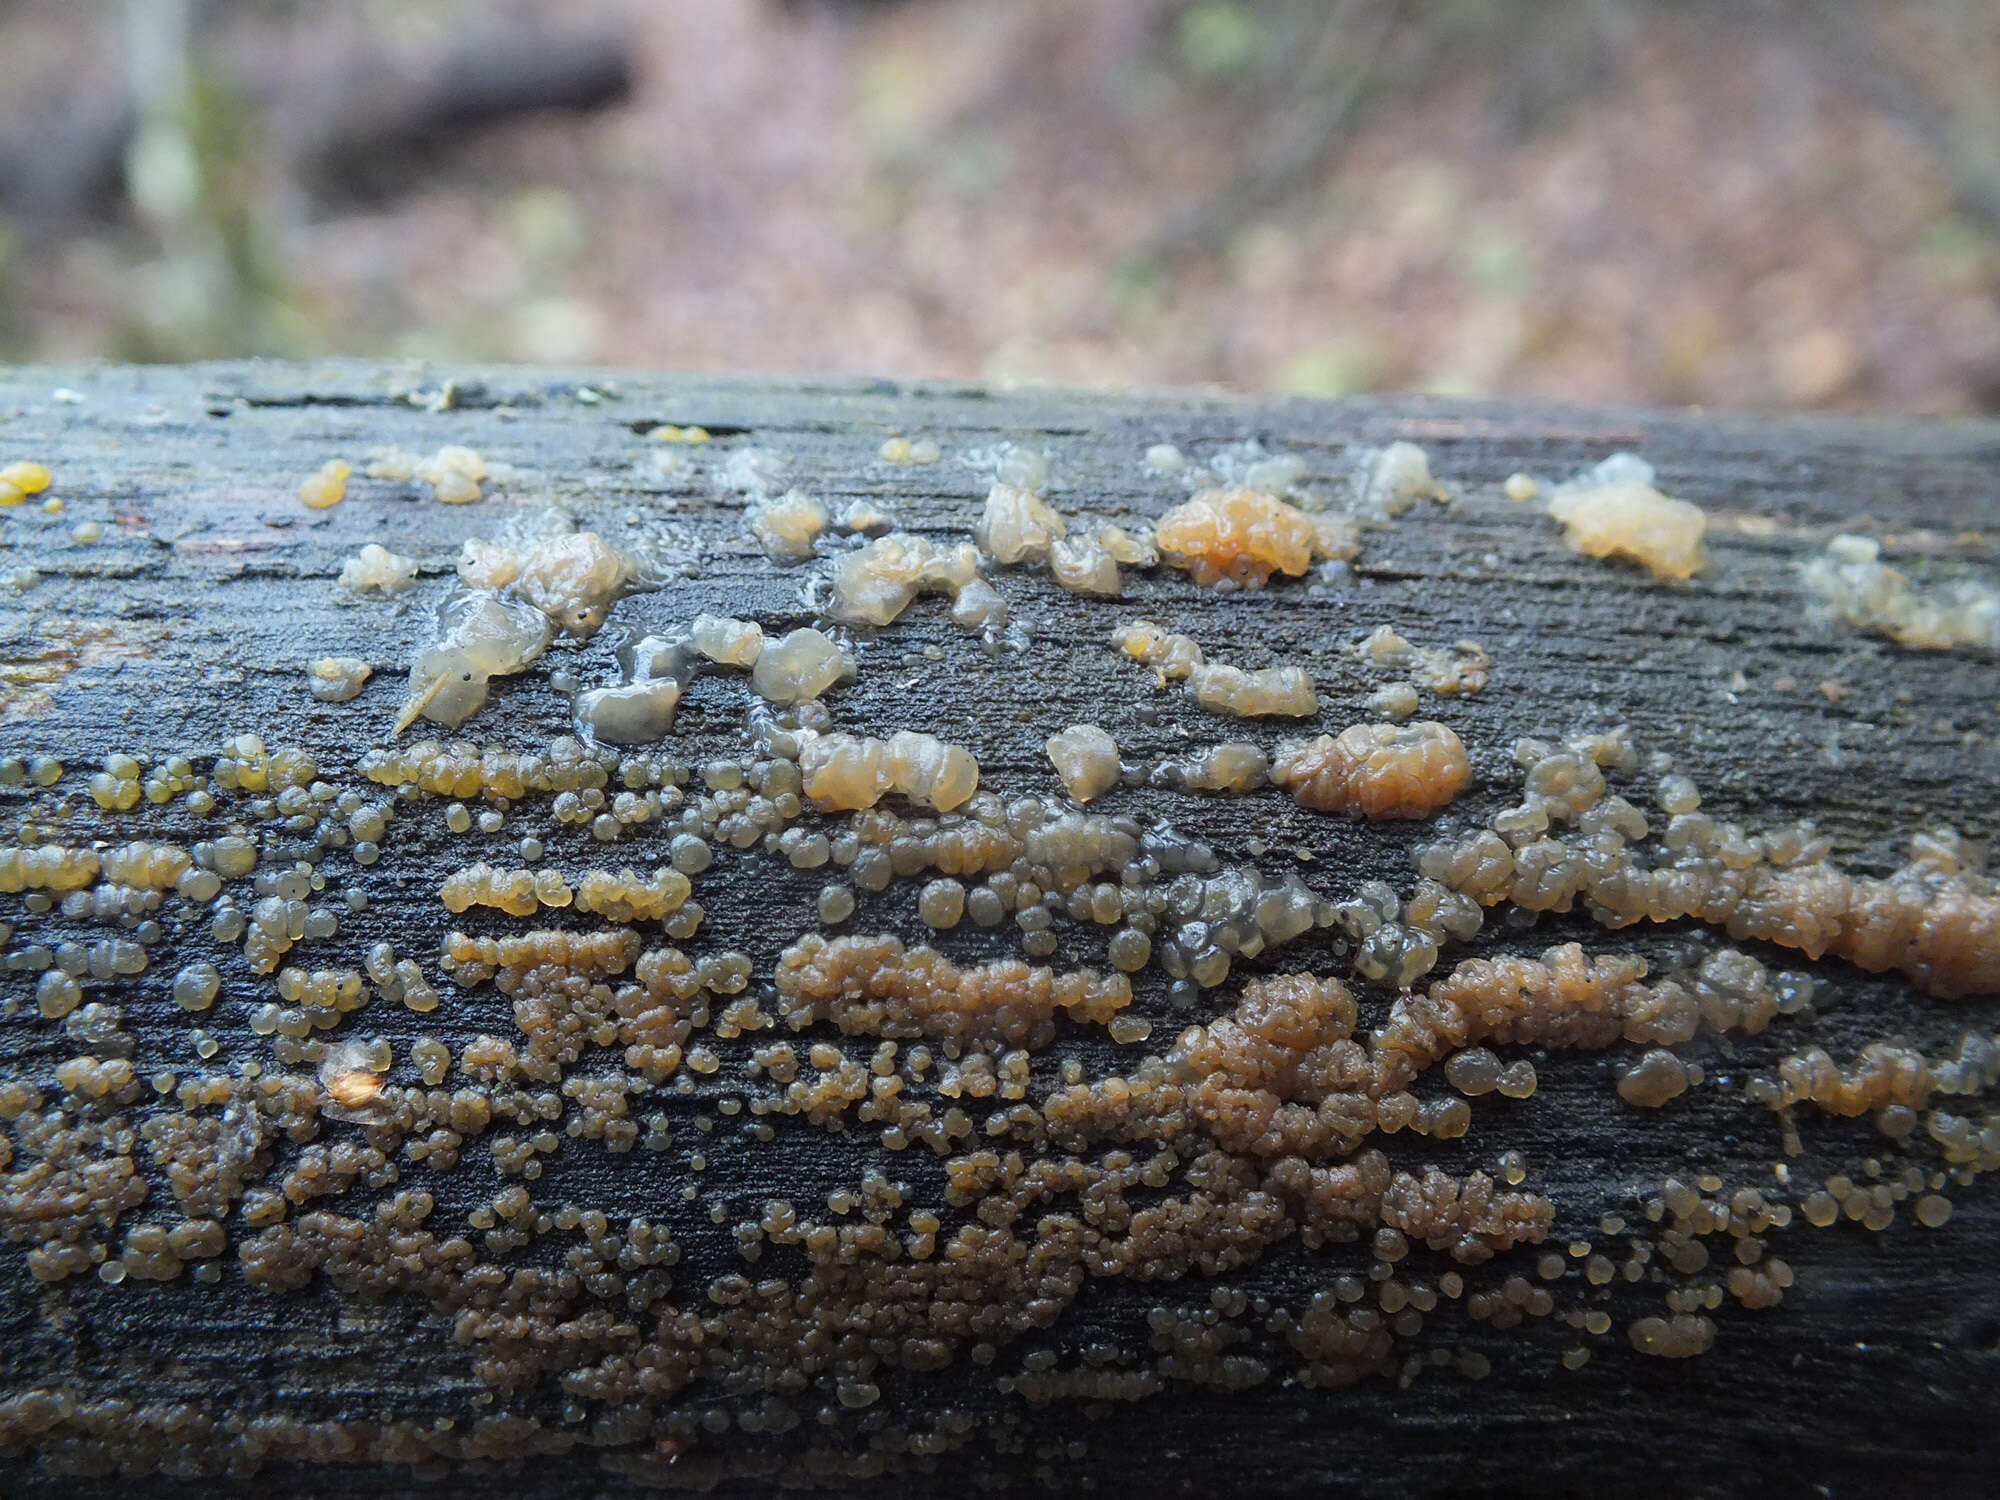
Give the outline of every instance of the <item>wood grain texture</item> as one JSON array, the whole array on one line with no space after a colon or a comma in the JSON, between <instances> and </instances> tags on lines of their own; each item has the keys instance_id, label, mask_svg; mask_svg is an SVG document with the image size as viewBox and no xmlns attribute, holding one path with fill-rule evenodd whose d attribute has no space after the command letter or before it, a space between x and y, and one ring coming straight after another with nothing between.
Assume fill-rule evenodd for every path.
<instances>
[{"instance_id":1,"label":"wood grain texture","mask_svg":"<svg viewBox=\"0 0 2000 1500\"><path fill-rule=\"evenodd\" d=\"M1170 570L1130 573L1123 602L1077 599L1024 570L996 574L1031 642L992 657L927 599L861 649L859 678L828 697L839 727L875 734L921 728L975 749L985 786L1010 795L1054 790L1041 741L1068 722L1097 722L1140 761L1239 732L1151 683L1105 643L1116 620L1155 617L1246 667L1291 660L1313 669L1328 729L1366 716L1351 645L1382 623L1427 646L1474 638L1495 658L1488 689L1432 708L1466 740L1479 784L1445 819L1462 830L1514 800L1513 741L1624 725L1701 784L1705 810L1758 827L1810 817L1851 870L1888 871L1913 829L1944 822L1981 841L2000 833L1999 663L1971 652L1912 652L1811 616L1795 568L1835 532L1872 521L1893 555L2000 576L2000 423L1747 416L1415 400L1324 402L868 382L236 364L0 373L0 456L49 462L66 513L0 512L0 569L32 565L41 581L0 598L0 751L88 765L114 748L152 756L208 750L237 730L304 747L338 781L386 731L461 544L523 508L559 504L583 526L679 548L690 576L620 602L607 632L504 683L462 736L527 750L569 728L549 667L609 682L620 630L669 630L703 611L810 624L800 572L766 562L713 468L749 444L785 455L793 482L830 503L868 498L934 541L963 539L987 487L959 455L1004 440L1047 448L1059 508L1126 524L1149 522L1184 491L1140 462L1148 444L1174 442L1193 459L1246 437L1306 459L1314 483L1334 494L1365 447L1409 437L1459 498L1369 530L1355 566L1326 583L1220 595ZM1661 1304L1657 1286L1617 1287L1608 1338L1534 1325L1499 1334L1440 1320L1436 1343L1492 1358L1484 1382L1443 1371L1327 1392L1273 1378L1239 1395L1185 1388L1114 1410L1032 1406L993 1385L1030 1348L1056 1350L1066 1367L1099 1342L1148 1358L1147 1309L1206 1307L1210 1287L1092 1281L1055 1327L979 1367L888 1377L875 1419L918 1429L946 1410L1017 1420L1018 1452L986 1446L849 1489L962 1490L970 1483L1148 1493L1986 1495L2000 1450L2000 1201L1985 1182L1960 1190L1945 1228L1791 1230L1773 1239L1799 1280L1774 1311L1721 1310L1716 1349L1689 1362L1640 1358L1621 1330ZM0 1244L0 1395L56 1383L86 1397L359 1420L559 1413L550 1389L487 1401L443 1318L414 1297L355 1305L321 1283L283 1296L247 1287L231 1258L218 1285L32 1281L20 1245ZM1892 1032L1939 1053L1965 1029L1995 1030L1996 1003L1927 1001L1905 984L1826 961L1816 1015L1752 1038L1700 1038L1709 1083L1661 1112L1622 1106L1607 1057L1540 1053L1533 1099L1481 1101L1470 1135L1397 1150L1462 1172L1519 1149L1557 1208L1557 1247L1693 1172L1768 1187L1782 1147L1775 1117L1742 1101L1742 1081L1809 1040L1840 1056ZM1337 900L1371 877L1406 886L1425 825L1360 825L1307 813L1272 791L1236 800L1127 788L1105 802L1208 841L1226 863L1302 876ZM1709 568L1686 586L1569 553L1539 506L1507 502L1498 484L1519 469L1557 480L1628 447L1711 515ZM686 1293L737 1265L728 1230L680 1201L693 1118L742 1088L728 1069L690 1095L659 1091L679 1141L657 1158L566 1144L535 1194L672 1220ZM943 1171L933 1156L787 1121L770 1145L745 1145L726 1121L704 1144L703 1191L742 1207L785 1195L807 1202L878 1163L936 1201ZM489 841L446 834L434 803L399 822L388 858L362 873L371 907L309 961L351 964L377 935L428 956L452 923L435 898L440 874L519 839L531 817ZM339 1462L269 1466L247 1487L317 1493L611 1494L625 1484L585 1446L562 1458L434 1475ZM698 883L705 949L740 948L762 969L802 930L828 873L727 854ZM524 471L474 507L441 507L417 486L356 478L343 505L308 512L296 486L326 458L461 442ZM197 1067L166 978L209 945L174 920L145 980L119 994L142 1070ZM864 1434L807 1426L781 1439L725 1433L654 1477L761 1494L777 1456ZM684 762L742 751L745 693L739 677L697 677L667 748ZM1368 1260L1364 1245L1309 1253L1290 1240L1224 1282L1290 1307ZM45 1079L75 1045L34 1011L27 978L1 971L0 1076ZM1565 942L1660 953L1691 939L1679 928L1607 935L1578 914L1515 929L1497 916L1456 958ZM424 1017L376 1004L361 1020L396 1044L508 1029L504 1000L443 985L445 1006ZM343 559L371 540L420 559L423 584L401 604L354 600L333 585ZM1868 1122L1810 1118L1792 1172L1804 1184L1889 1152ZM208 836L179 809L103 815L79 794L69 840ZM259 988L237 972L202 1023L225 1044L218 1066L266 1056L244 1019ZM1221 1007L1234 985L1177 1012L1155 968L1134 979L1154 1050ZM1066 1057L1096 1077L1134 1064L1096 1028L1071 1027L1035 1063L1038 1092ZM321 655L362 655L377 674L355 703L313 702L301 667ZM6 1494L113 1493L120 1481L72 1477L31 1458L0 1465ZM456 1171L425 1182L449 1220L502 1186L480 1148ZM645 431L698 422L714 435L682 475L660 478ZM907 882L864 900L851 929L922 937ZM1018 954L1018 934L962 928L941 944L962 960ZM891 467L876 451L891 433L935 438L944 462ZM1282 967L1347 972L1322 932L1284 949ZM228 1493L224 1479L154 1476L148 1494ZM1062 963L1102 962L1102 937L1063 929ZM11 912L19 946L59 940L61 923ZM643 838L606 852L605 864L659 859ZM1558 1355L1587 1344L1595 1357L1572 1373ZM104 539L79 544L69 528L95 518Z\"/></svg>"}]
</instances>

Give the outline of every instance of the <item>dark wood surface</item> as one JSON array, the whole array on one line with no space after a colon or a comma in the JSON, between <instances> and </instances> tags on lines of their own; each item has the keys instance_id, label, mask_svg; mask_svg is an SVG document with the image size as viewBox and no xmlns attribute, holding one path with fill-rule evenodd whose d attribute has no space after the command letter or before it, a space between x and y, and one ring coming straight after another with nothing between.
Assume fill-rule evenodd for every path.
<instances>
[{"instance_id":1,"label":"dark wood surface","mask_svg":"<svg viewBox=\"0 0 2000 1500\"><path fill-rule=\"evenodd\" d=\"M0 570L32 564L42 580L0 597L0 751L88 765L105 752L202 753L236 730L309 749L332 780L381 742L464 537L492 535L517 508L556 503L603 534L677 543L689 576L619 604L614 629L501 685L464 737L528 749L569 728L549 667L606 682L619 629L669 629L703 610L809 624L798 571L772 567L742 531L742 500L711 473L735 448L764 446L789 460L788 480L830 502L867 497L940 542L966 534L988 484L959 456L1001 440L1045 447L1064 512L1144 523L1185 493L1140 462L1148 444L1174 442L1194 460L1246 437L1306 459L1313 483L1335 495L1367 445L1412 438L1458 498L1367 530L1359 562L1333 582L1218 595L1169 570L1130 572L1123 602L1079 599L1022 570L999 575L1030 645L989 658L928 599L862 649L859 677L828 700L843 729L926 729L975 749L985 785L1007 794L1053 790L1041 740L1070 721L1099 722L1141 760L1237 732L1149 682L1105 643L1117 619L1156 617L1245 666L1295 660L1314 669L1329 729L1357 720L1373 683L1345 652L1381 623L1427 646L1474 638L1495 658L1487 690L1434 708L1467 742L1479 785L1446 819L1461 830L1519 796L1513 740L1629 725L1642 752L1663 752L1703 787L1706 810L1759 827L1810 817L1855 871L1892 869L1911 831L1942 822L1984 841L2000 830L1999 662L1973 652L1910 652L1809 613L1796 570L1835 531L1870 526L1906 566L2000 576L2000 423L1643 412L1411 399L1322 402L829 380L236 364L0 373L0 456L49 462L66 512L0 511ZM2000 1200L1978 1182L1942 1230L1793 1229L1772 1238L1799 1278L1775 1310L1721 1309L1715 1350L1688 1362L1640 1357L1622 1329L1661 1305L1658 1286L1616 1288L1608 1337L1533 1324L1501 1335L1439 1319L1432 1344L1491 1356L1487 1380L1443 1370L1327 1392L1273 1377L1240 1395L1184 1388L1114 1410L1030 1406L993 1386L1031 1348L1073 1360L1098 1341L1146 1354L1146 1310L1206 1306L1203 1278L1162 1286L1091 1282L1055 1329L1003 1351L995 1366L887 1378L879 1418L917 1431L947 1409L1014 1421L1019 1452L984 1444L850 1489L962 1490L970 1484L1144 1493L1987 1495L2000 1453ZM321 1284L284 1296L247 1287L231 1255L219 1284L34 1284L20 1246L0 1243L0 1394L57 1383L88 1397L363 1420L555 1410L548 1391L485 1404L444 1319L415 1297L356 1307ZM1945 1002L1826 961L1816 1013L1755 1037L1698 1041L1709 1083L1661 1112L1621 1105L1607 1057L1535 1053L1542 1086L1530 1101L1482 1101L1471 1134L1414 1153L1462 1172L1519 1149L1558 1210L1554 1246L1640 1207L1673 1173L1770 1188L1781 1132L1740 1086L1786 1051L1901 1035L1935 1052L2000 1013L1993 1000ZM1275 792L1234 800L1128 788L1105 801L1210 841L1224 860L1304 877L1337 900L1371 877L1407 887L1425 826L1353 824L1304 812ZM1622 448L1651 459L1665 488L1708 509L1710 566L1687 585L1571 554L1542 510L1498 493L1516 469L1557 481ZM772 1145L733 1151L727 1127L709 1138L706 1188L740 1205L787 1194L806 1202L878 1161L928 1193L942 1180L934 1158L788 1122ZM727 1231L679 1205L685 1154L611 1156L571 1142L536 1193L673 1218L686 1289L735 1266ZM352 963L376 935L426 955L451 923L434 888L473 848L443 832L432 803L366 877L371 911L313 961ZM272 1465L244 1487L319 1493L609 1494L624 1484L582 1446L564 1458L436 1476L340 1463ZM729 855L702 881L703 943L769 961L801 930L825 875ZM417 486L358 478L333 510L302 509L296 486L320 462L392 443L423 452L461 442L523 470L475 507L441 507ZM726 1433L657 1477L746 1494L802 1480L786 1455L865 1439L809 1426L780 1440ZM1224 1281L1287 1306L1368 1261L1364 1246L1308 1252L1291 1240ZM180 959L163 957L119 999L147 1071L197 1066L164 985ZM1936 1165L1927 1141L1893 1152L1868 1123L1811 1117L1792 1173L1805 1186L1871 1158ZM742 746L741 680L697 678L668 747L687 762ZM1645 952L1688 939L1679 929L1605 935L1578 914L1513 931L1496 916L1458 957L1580 941ZM504 1001L445 987L446 1005L426 1017L375 1005L366 1026L397 1042L505 1028ZM424 580L403 605L351 600L332 583L345 557L372 540L419 558ZM0 1077L46 1078L76 1047L27 1003L0 1024ZM378 673L357 702L324 706L306 695L301 664L321 655L363 655ZM101 815L79 796L73 838L202 837L174 813ZM1224 1004L1232 985L1177 1013L1155 968L1134 982L1156 1049ZM130 1483L65 1475L32 1458L0 1465L5 1494L110 1493ZM262 1055L237 978L202 1023L226 1044L218 1066ZM474 1146L459 1171L426 1182L445 1220L496 1190L490 1159ZM704 424L714 436L679 477L660 478L646 431L662 422ZM1136 1060L1096 1028L1068 1027L1036 1067L1074 1056L1093 1077ZM865 903L853 929L921 935L903 883ZM937 440L943 462L892 467L876 451L891 433ZM1018 953L1007 928L949 935L955 957ZM1320 934L1282 951L1282 965L1346 973ZM230 1493L231 1480L149 1476L147 1494ZM729 1071L660 1107L687 1116L730 1090ZM52 941L50 920L21 917L13 942Z\"/></svg>"}]
</instances>

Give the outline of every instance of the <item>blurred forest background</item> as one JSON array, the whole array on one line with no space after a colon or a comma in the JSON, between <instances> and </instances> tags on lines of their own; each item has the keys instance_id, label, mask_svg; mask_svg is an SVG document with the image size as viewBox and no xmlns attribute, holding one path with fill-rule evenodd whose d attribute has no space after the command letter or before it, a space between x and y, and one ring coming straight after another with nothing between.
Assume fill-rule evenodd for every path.
<instances>
[{"instance_id":1,"label":"blurred forest background","mask_svg":"<svg viewBox=\"0 0 2000 1500\"><path fill-rule=\"evenodd\" d=\"M1200 382L1326 395L1378 389L1742 406L1958 411L2000 409L2000 0L13 0L0 0L0 357L19 361L323 353L1157 384Z\"/></svg>"}]
</instances>

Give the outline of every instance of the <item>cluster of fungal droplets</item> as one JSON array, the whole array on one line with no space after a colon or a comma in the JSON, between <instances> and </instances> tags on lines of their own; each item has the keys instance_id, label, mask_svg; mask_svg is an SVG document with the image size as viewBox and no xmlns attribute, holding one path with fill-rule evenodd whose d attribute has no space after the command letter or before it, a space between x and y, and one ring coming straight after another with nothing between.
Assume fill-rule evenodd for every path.
<instances>
[{"instance_id":1,"label":"cluster of fungal droplets","mask_svg":"<svg viewBox=\"0 0 2000 1500\"><path fill-rule=\"evenodd\" d=\"M678 704L700 660L721 668L749 670L752 690L772 704L790 707L810 702L855 672L852 658L837 640L810 626L769 641L758 623L703 613L682 635L645 637L618 649L624 682L581 692L575 698L576 725L594 740L616 745L636 745L659 740L671 729Z\"/></svg>"},{"instance_id":2,"label":"cluster of fungal droplets","mask_svg":"<svg viewBox=\"0 0 2000 1500\"><path fill-rule=\"evenodd\" d=\"M419 717L453 728L465 722L487 701L491 679L519 674L543 655L559 629L575 639L587 639L601 627L612 604L640 580L639 561L589 530L557 533L518 547L470 539L458 562L459 577L469 590L449 598L439 610L437 639L417 657L410 671L410 693L393 727L398 734ZM662 710L670 723L673 702Z\"/></svg>"},{"instance_id":3,"label":"cluster of fungal droplets","mask_svg":"<svg viewBox=\"0 0 2000 1500\"><path fill-rule=\"evenodd\" d=\"M364 473L372 479L421 483L430 486L435 499L444 504L469 504L482 499L482 484L509 482L515 477L512 466L486 460L480 453L464 445L447 444L427 456L395 446L371 451Z\"/></svg>"},{"instance_id":4,"label":"cluster of fungal droplets","mask_svg":"<svg viewBox=\"0 0 2000 1500\"><path fill-rule=\"evenodd\" d=\"M845 623L885 626L894 622L921 594L942 594L952 601L951 617L960 627L976 632L995 632L1006 625L1009 612L1004 600L982 573L976 549L968 543L943 548L910 533L890 532L838 557L833 568L831 614Z\"/></svg>"},{"instance_id":5,"label":"cluster of fungal droplets","mask_svg":"<svg viewBox=\"0 0 2000 1500\"><path fill-rule=\"evenodd\" d=\"M1150 535L1107 524L1089 532L1072 526L1039 493L1046 480L1046 464L1039 456L1013 452L1000 459L1001 478L989 491L973 534L980 550L1001 566L1043 565L1055 583L1069 592L1115 598L1124 588L1120 565L1147 568L1157 565L1159 553Z\"/></svg>"},{"instance_id":6,"label":"cluster of fungal droplets","mask_svg":"<svg viewBox=\"0 0 2000 1500\"><path fill-rule=\"evenodd\" d=\"M1923 586L1913 583L1905 573L1880 561L1880 544L1872 538L1845 534L1833 536L1822 554L1800 566L1805 587L1825 609L1850 626L1879 634L1903 646L1932 649L1977 648L2000 651L2000 587L1984 579L1969 578Z\"/></svg>"},{"instance_id":7,"label":"cluster of fungal droplets","mask_svg":"<svg viewBox=\"0 0 2000 1500\"><path fill-rule=\"evenodd\" d=\"M1886 878L1852 876L1829 863L1829 845L1807 824L1756 835L1700 812L1701 794L1685 776L1665 775L1655 793L1665 820L1657 856L1641 848L1652 832L1651 820L1623 797L1608 796L1600 766L1629 763L1632 751L1621 735L1582 737L1565 748L1525 739L1516 748L1528 794L1521 806L1496 815L1491 830L1423 852L1423 872L1489 904L1506 900L1529 911L1566 911L1579 904L1607 927L1695 918L1742 938L1773 942L1817 958L1830 952L1870 972L1899 971L1930 993L1948 997L2000 993L2000 899L1957 835L1926 833L1913 837L1909 863ZM1562 836L1554 825L1575 823L1575 835Z\"/></svg>"},{"instance_id":8,"label":"cluster of fungal droplets","mask_svg":"<svg viewBox=\"0 0 2000 1500\"><path fill-rule=\"evenodd\" d=\"M1380 626L1356 646L1354 655L1364 666L1379 671L1404 674L1406 682L1389 684L1376 695L1383 706L1402 710L1384 715L1393 718L1406 718L1417 709L1417 688L1442 697L1472 696L1485 689L1493 662L1489 653L1475 641L1461 640L1449 649L1418 647L1391 625Z\"/></svg>"},{"instance_id":9,"label":"cluster of fungal droplets","mask_svg":"<svg viewBox=\"0 0 2000 1500\"><path fill-rule=\"evenodd\" d=\"M1114 629L1111 641L1140 664L1153 667L1158 681L1183 680L1190 696L1206 710L1235 717L1310 717L1319 711L1319 697L1310 676L1302 666L1283 664L1247 670L1230 664L1208 661L1196 641L1148 621L1131 621Z\"/></svg>"}]
</instances>

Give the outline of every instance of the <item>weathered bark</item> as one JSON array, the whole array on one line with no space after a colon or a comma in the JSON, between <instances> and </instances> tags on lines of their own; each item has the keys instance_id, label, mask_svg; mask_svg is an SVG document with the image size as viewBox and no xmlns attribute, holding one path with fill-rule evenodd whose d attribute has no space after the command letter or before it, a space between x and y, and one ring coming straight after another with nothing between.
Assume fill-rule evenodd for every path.
<instances>
[{"instance_id":1,"label":"weathered bark","mask_svg":"<svg viewBox=\"0 0 2000 1500\"><path fill-rule=\"evenodd\" d=\"M1041 572L997 574L1032 639L1022 653L986 656L928 599L864 649L859 678L829 697L839 727L875 734L916 727L970 746L1002 795L1052 791L1042 739L1072 721L1101 723L1139 761L1244 732L1153 686L1104 642L1115 620L1156 617L1245 666L1289 659L1313 668L1329 728L1360 719L1371 686L1346 649L1385 622L1426 646L1473 638L1494 655L1491 686L1439 708L1470 747L1479 787L1446 818L1461 830L1514 800L1512 742L1622 725L1702 785L1705 810L1758 827L1811 817L1851 870L1888 870L1913 829L1946 823L1980 840L2000 832L1994 660L1970 652L1911 652L1810 615L1795 570L1833 532L1873 518L1901 555L2000 574L2000 423L1730 416L1408 400L1327 403L864 382L469 371L251 365L22 372L0 375L5 455L49 462L66 512L0 511L1 568L35 567L41 581L0 599L1 752L63 758L74 805L62 841L212 836L176 810L102 814L80 789L101 754L202 755L239 730L306 748L338 783L379 743L462 541L551 502L609 537L676 535L699 564L691 577L619 603L616 627L667 630L701 610L806 624L799 572L766 563L711 468L749 444L787 456L787 479L838 506L863 497L938 541L965 535L987 485L958 455L1003 440L1047 447L1058 507L1137 525L1182 495L1140 461L1149 444L1172 441L1194 458L1247 436L1300 456L1330 494L1365 446L1412 438L1459 498L1373 529L1346 576L1224 595L1168 570L1132 572L1119 603L1063 594ZM1206 1308L1211 1284L1093 1281L1047 1333L1002 1348L993 1366L883 1375L880 1414L914 1432L956 1409L983 1435L1014 1417L1015 1452L977 1438L963 1451L851 1489L1051 1485L1160 1492L1986 1494L2000 1446L2000 1291L1991 1268L2000 1201L1975 1182L1941 1230L1793 1229L1772 1238L1799 1278L1775 1310L1721 1309L1715 1350L1689 1362L1640 1357L1623 1329L1662 1305L1658 1285L1614 1286L1607 1338L1543 1322L1498 1335L1440 1312L1429 1346L1491 1357L1489 1380L1440 1371L1326 1391L1290 1383L1280 1348L1263 1385L1233 1395L1176 1386L1134 1405L1033 1407L993 1385L1031 1349L1056 1350L1065 1369L1099 1343L1145 1366L1149 1307ZM357 1304L324 1283L283 1295L249 1287L233 1262L216 1285L31 1281L21 1245L0 1244L0 1395L64 1384L78 1397L362 1422L518 1413L559 1421L555 1389L483 1394L444 1316L413 1295ZM1661 1112L1623 1106L1603 1055L1535 1053L1542 1086L1529 1102L1482 1101L1463 1140L1417 1143L1410 1159L1463 1173L1517 1149L1558 1208L1553 1249L1618 1213L1634 1223L1666 1177L1707 1173L1792 1203L1828 1173L1938 1161L1923 1136L1897 1150L1865 1121L1803 1117L1791 1192L1772 1186L1781 1128L1741 1084L1808 1042L1842 1057L1891 1032L1938 1054L2000 1013L1992 1000L1931 1001L1899 980L1753 947L1771 965L1810 968L1824 988L1814 1016L1694 1046L1709 1082ZM1711 513L1708 569L1686 586L1568 553L1548 517L1497 492L1516 469L1562 478L1623 447ZM1425 825L1358 825L1305 812L1274 791L1232 800L1148 788L1106 801L1208 840L1225 862L1303 876L1337 900L1371 877L1407 888ZM673 1221L681 1298L740 1265L725 1226L680 1201L694 1116L743 1091L727 1069L689 1095L657 1090L682 1142L659 1157L567 1142L537 1194ZM922 1147L891 1156L866 1126L831 1135L789 1120L771 1146L743 1147L728 1120L708 1139L703 1190L742 1211L781 1196L807 1206L876 1165L935 1198L941 1170ZM440 876L539 825L531 814L476 847L445 832L436 800L409 810L368 886L368 914L293 962L351 965L378 935L427 960L452 924L434 894ZM267 1056L244 1019L270 986L233 975L213 1011L189 1018L164 998L174 968L204 953L168 900L168 940L142 982L116 993L145 1073L201 1068L182 1035L197 1022L226 1044L216 1067ZM709 916L695 948L741 948L767 973L830 874L724 852L696 888ZM524 469L475 507L440 507L416 486L357 479L335 509L302 509L297 483L326 458L450 442ZM723 1431L651 1477L756 1492L809 1473L760 1467L816 1443L866 1447L854 1423L816 1428L823 1387L801 1398L806 1425L780 1438ZM528 750L570 727L548 669L610 681L616 628L507 682L461 737ZM1095 1027L1069 1027L1036 1065L1036 1098L1063 1057L1102 1078L1226 1007L1233 985L1175 1012L1156 968L1134 978L1152 1041L1121 1049ZM1293 1239L1218 1281L1293 1310L1340 1274L1367 1274L1367 1244L1307 1252ZM588 1446L511 1471L455 1469L434 1490L585 1496L617 1486ZM5 972L0 1078L48 1079L79 1046L35 1013L29 979ZM691 764L743 748L741 681L698 677L665 749ZM1557 944L1655 953L1684 931L1605 933L1578 913L1515 931L1497 913L1459 957ZM487 990L466 1002L441 978L444 1006L420 1017L378 1003L354 1024L396 1041L507 1030L506 1004ZM425 577L410 606L354 601L332 584L343 558L373 540L419 558ZM411 1482L407 1467L283 1461L254 1483L370 1494ZM406 1172L453 1225L502 1186L476 1141L455 1173ZM324 655L362 655L378 674L356 703L314 703L301 666ZM660 478L646 431L663 422L707 426L692 469ZM0 1466L8 1494L83 1493L44 1453ZM1321 932L1248 969L1347 972ZM923 935L901 883L849 928ZM888 434L935 438L944 462L897 468L876 458ZM1019 953L1007 926L938 942L968 962ZM13 949L70 935L7 897ZM652 865L661 853L643 836L599 851L596 863ZM221 1480L153 1478L150 1494L212 1493ZM730 1408L727 1394L695 1388L664 1408ZM1484 1268L1535 1277L1532 1247ZM1103 962L1066 929L1060 964ZM27 794L1 789L9 839ZM1433 1280L1451 1263L1420 1251L1411 1265ZM172 1203L160 1186L132 1224Z\"/></svg>"}]
</instances>

